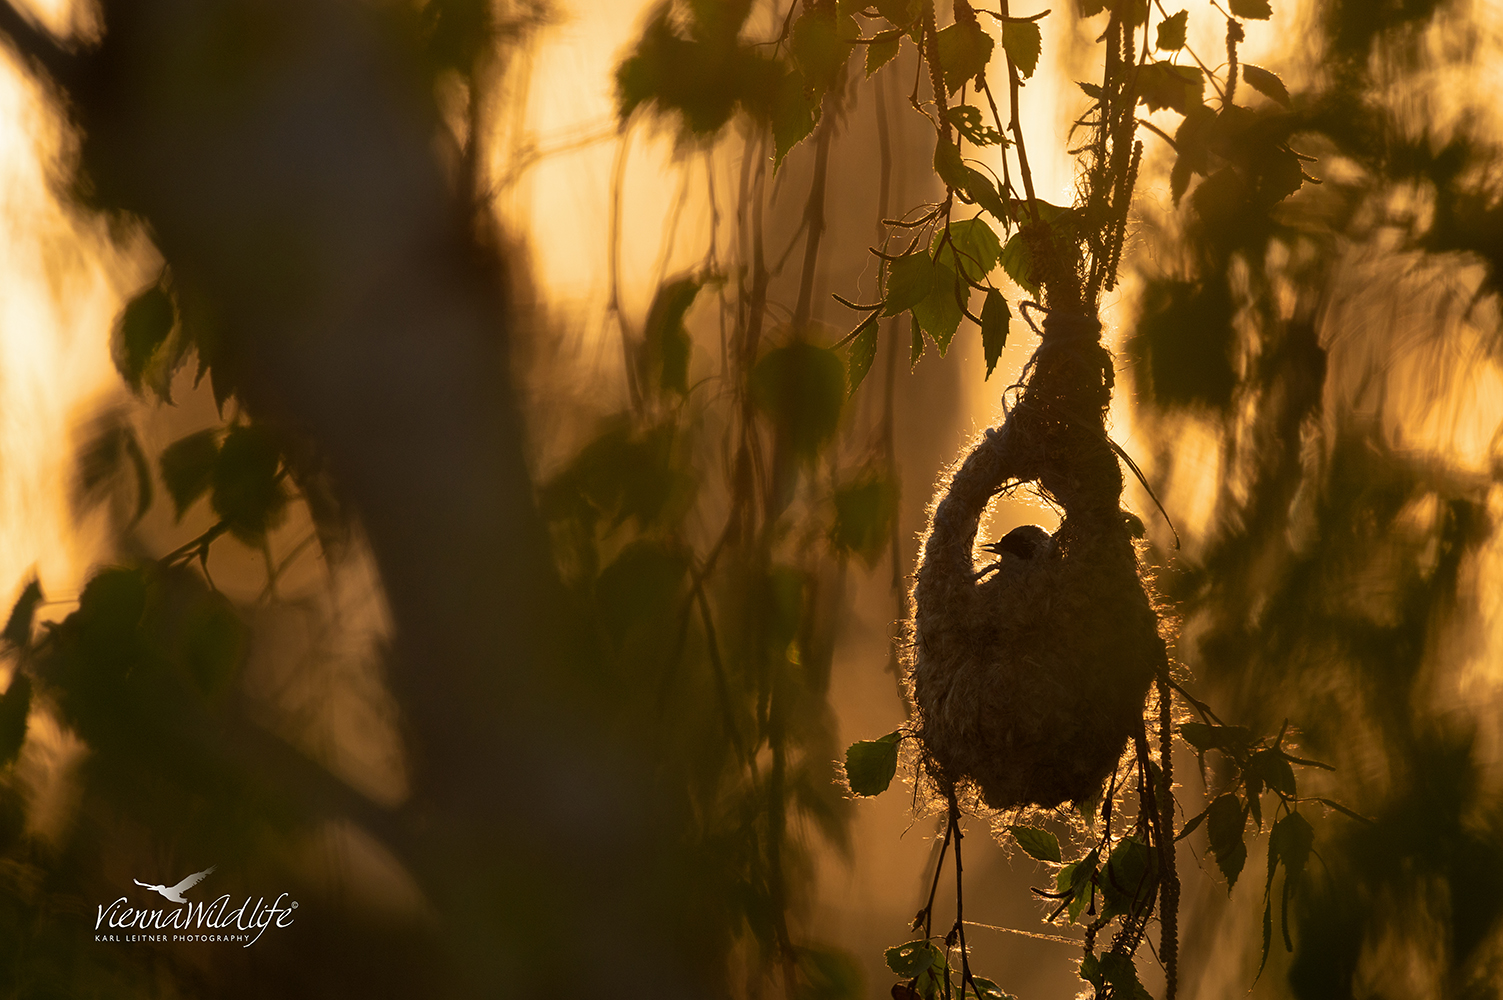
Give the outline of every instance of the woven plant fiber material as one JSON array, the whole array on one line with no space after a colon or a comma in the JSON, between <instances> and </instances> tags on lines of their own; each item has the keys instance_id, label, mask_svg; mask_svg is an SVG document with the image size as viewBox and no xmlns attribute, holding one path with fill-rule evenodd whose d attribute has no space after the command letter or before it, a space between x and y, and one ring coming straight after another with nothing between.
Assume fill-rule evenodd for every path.
<instances>
[{"instance_id":1,"label":"woven plant fiber material","mask_svg":"<svg viewBox=\"0 0 1503 1000\"><path fill-rule=\"evenodd\" d=\"M1042 342L1024 371L1023 390L1001 426L987 430L952 472L933 506L913 592L910 680L928 772L945 791L970 783L995 810L1028 805L1048 807L1092 797L1118 763L1127 739L1142 730L1146 688L1167 658L1156 614L1143 584L1128 517L1119 507L1124 479L1105 431L1104 416L1110 400L1112 363L1094 317L1056 312L1046 318ZM1032 482L1065 511L1060 527L1051 537L1040 528L1016 536L1021 544L998 545L994 561L977 568L976 537L985 508L999 492Z\"/></svg>"}]
</instances>

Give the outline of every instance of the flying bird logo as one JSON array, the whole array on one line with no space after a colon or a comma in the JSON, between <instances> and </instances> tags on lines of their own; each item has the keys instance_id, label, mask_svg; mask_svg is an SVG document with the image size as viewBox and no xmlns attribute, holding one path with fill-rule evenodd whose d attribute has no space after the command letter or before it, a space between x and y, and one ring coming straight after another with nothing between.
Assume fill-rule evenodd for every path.
<instances>
[{"instance_id":1,"label":"flying bird logo","mask_svg":"<svg viewBox=\"0 0 1503 1000\"><path fill-rule=\"evenodd\" d=\"M155 885L149 884L133 879L135 884L156 892L173 902L183 904L188 903L182 893L192 888L216 870L217 866L211 866L210 868L196 873L189 876L173 886Z\"/></svg>"}]
</instances>

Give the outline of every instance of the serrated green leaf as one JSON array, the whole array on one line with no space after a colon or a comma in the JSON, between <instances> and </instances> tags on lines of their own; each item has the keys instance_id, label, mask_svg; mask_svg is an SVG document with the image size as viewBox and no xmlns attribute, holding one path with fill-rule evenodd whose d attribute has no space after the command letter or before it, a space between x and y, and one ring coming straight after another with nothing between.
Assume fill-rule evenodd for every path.
<instances>
[{"instance_id":1,"label":"serrated green leaf","mask_svg":"<svg viewBox=\"0 0 1503 1000\"><path fill-rule=\"evenodd\" d=\"M865 75L869 78L883 66L898 56L902 36L899 31L893 30L880 33L868 43L865 61Z\"/></svg>"},{"instance_id":2,"label":"serrated green leaf","mask_svg":"<svg viewBox=\"0 0 1503 1000\"><path fill-rule=\"evenodd\" d=\"M38 580L34 575L24 588L10 613L0 638L14 647L20 649L29 648L35 609L43 601L43 594Z\"/></svg>"},{"instance_id":3,"label":"serrated green leaf","mask_svg":"<svg viewBox=\"0 0 1503 1000\"><path fill-rule=\"evenodd\" d=\"M908 979L914 978L933 967L945 965L944 956L934 944L926 940L915 940L885 950L884 955L888 968L897 976Z\"/></svg>"},{"instance_id":4,"label":"serrated green leaf","mask_svg":"<svg viewBox=\"0 0 1503 1000\"><path fill-rule=\"evenodd\" d=\"M159 459L159 466L163 482L173 500L176 517L179 521L191 505L209 489L212 483L220 449L217 440L218 430L211 428L185 436L164 449Z\"/></svg>"},{"instance_id":5,"label":"serrated green leaf","mask_svg":"<svg viewBox=\"0 0 1503 1000\"><path fill-rule=\"evenodd\" d=\"M887 291L883 315L891 316L908 310L928 296L934 288L936 275L932 259L926 253L913 253L887 263Z\"/></svg>"},{"instance_id":6,"label":"serrated green leaf","mask_svg":"<svg viewBox=\"0 0 1503 1000\"><path fill-rule=\"evenodd\" d=\"M1010 309L1002 293L995 289L989 289L980 316L983 348L986 364L986 378L988 379L994 370L1005 345L1010 321Z\"/></svg>"},{"instance_id":7,"label":"serrated green leaf","mask_svg":"<svg viewBox=\"0 0 1503 1000\"><path fill-rule=\"evenodd\" d=\"M1130 914L1140 907L1151 894L1157 878L1157 857L1145 843L1135 838L1126 838L1112 850L1099 882L1105 902L1102 917Z\"/></svg>"},{"instance_id":8,"label":"serrated green leaf","mask_svg":"<svg viewBox=\"0 0 1503 1000\"><path fill-rule=\"evenodd\" d=\"M968 295L969 289L951 267L940 264L934 267L934 283L929 295L912 307L912 314L922 329L935 343L943 358L963 316L961 303Z\"/></svg>"},{"instance_id":9,"label":"serrated green leaf","mask_svg":"<svg viewBox=\"0 0 1503 1000\"><path fill-rule=\"evenodd\" d=\"M1002 26L1002 38L1005 51L1024 79L1031 77L1036 68L1041 49L1041 31L1037 21L1005 21Z\"/></svg>"},{"instance_id":10,"label":"serrated green leaf","mask_svg":"<svg viewBox=\"0 0 1503 1000\"><path fill-rule=\"evenodd\" d=\"M817 4L806 9L793 25L790 44L790 49L806 80L821 92L833 85L849 55L852 46L844 38L856 37L853 23L842 27L841 22L848 22L850 17L840 17L834 5Z\"/></svg>"},{"instance_id":11,"label":"serrated green leaf","mask_svg":"<svg viewBox=\"0 0 1503 1000\"><path fill-rule=\"evenodd\" d=\"M13 673L7 690L0 697L0 768L7 766L16 759L25 741L32 695L32 685L29 677L18 670Z\"/></svg>"},{"instance_id":12,"label":"serrated green leaf","mask_svg":"<svg viewBox=\"0 0 1503 1000\"><path fill-rule=\"evenodd\" d=\"M949 93L955 93L966 82L984 71L991 57L995 42L976 21L958 21L936 34L936 46L946 88Z\"/></svg>"},{"instance_id":13,"label":"serrated green leaf","mask_svg":"<svg viewBox=\"0 0 1503 1000\"><path fill-rule=\"evenodd\" d=\"M933 161L935 171L944 183L952 189L963 190L967 182L966 169L958 148L946 134L941 134L937 141Z\"/></svg>"},{"instance_id":14,"label":"serrated green leaf","mask_svg":"<svg viewBox=\"0 0 1503 1000\"><path fill-rule=\"evenodd\" d=\"M1237 17L1260 20L1265 20L1271 18L1272 12L1270 0L1231 0L1230 5L1232 14Z\"/></svg>"},{"instance_id":15,"label":"serrated green leaf","mask_svg":"<svg viewBox=\"0 0 1503 1000\"><path fill-rule=\"evenodd\" d=\"M1044 830L1020 825L1011 825L1008 829L1021 848L1030 856L1041 861L1059 863L1062 859L1058 841L1054 834Z\"/></svg>"},{"instance_id":16,"label":"serrated green leaf","mask_svg":"<svg viewBox=\"0 0 1503 1000\"><path fill-rule=\"evenodd\" d=\"M804 458L812 458L833 435L838 426L842 406L846 398L846 368L836 352L799 341L767 353L755 366L750 377L751 397L758 407L768 414L795 454Z\"/></svg>"},{"instance_id":17,"label":"serrated green leaf","mask_svg":"<svg viewBox=\"0 0 1503 1000\"><path fill-rule=\"evenodd\" d=\"M1157 29L1156 48L1165 51L1176 51L1182 49L1186 43L1188 10L1182 10L1177 13L1161 21Z\"/></svg>"},{"instance_id":18,"label":"serrated green leaf","mask_svg":"<svg viewBox=\"0 0 1503 1000\"><path fill-rule=\"evenodd\" d=\"M1056 890L1073 894L1068 907L1068 913L1072 922L1078 920L1080 914L1086 907L1093 892L1091 884L1099 865L1099 852L1094 849L1083 858L1061 868L1056 877Z\"/></svg>"},{"instance_id":19,"label":"serrated green leaf","mask_svg":"<svg viewBox=\"0 0 1503 1000\"><path fill-rule=\"evenodd\" d=\"M797 69L788 71L778 86L771 110L771 119L775 150L774 165L776 169L790 150L813 132L819 117L822 93L807 85L804 77Z\"/></svg>"},{"instance_id":20,"label":"serrated green leaf","mask_svg":"<svg viewBox=\"0 0 1503 1000\"><path fill-rule=\"evenodd\" d=\"M895 731L876 740L856 742L847 749L845 761L847 781L854 795L875 796L886 790L895 776L901 732ZM889 957L893 952L899 949L889 949ZM890 956L888 965L893 968ZM903 973L894 967L895 972Z\"/></svg>"},{"instance_id":21,"label":"serrated green leaf","mask_svg":"<svg viewBox=\"0 0 1503 1000\"><path fill-rule=\"evenodd\" d=\"M1011 279L1031 295L1037 295L1039 286L1033 271L1033 254L1021 231L1013 233L1003 248L1000 259L1002 266Z\"/></svg>"},{"instance_id":22,"label":"serrated green leaf","mask_svg":"<svg viewBox=\"0 0 1503 1000\"><path fill-rule=\"evenodd\" d=\"M911 318L910 367L916 366L924 351L924 340L922 331L916 318Z\"/></svg>"},{"instance_id":23,"label":"serrated green leaf","mask_svg":"<svg viewBox=\"0 0 1503 1000\"><path fill-rule=\"evenodd\" d=\"M975 202L1001 222L1007 222L1010 215L1002 197L990 178L981 171L969 166L965 167L966 179L965 193Z\"/></svg>"},{"instance_id":24,"label":"serrated green leaf","mask_svg":"<svg viewBox=\"0 0 1503 1000\"><path fill-rule=\"evenodd\" d=\"M1242 67L1243 80L1259 92L1287 108L1292 108L1292 100L1288 91L1280 78L1270 71L1254 64L1244 63Z\"/></svg>"},{"instance_id":25,"label":"serrated green leaf","mask_svg":"<svg viewBox=\"0 0 1503 1000\"><path fill-rule=\"evenodd\" d=\"M937 230L931 249L938 263L963 273L974 282L981 283L997 265L1001 252L1001 243L995 232L985 220L979 217L950 223L947 239L945 229Z\"/></svg>"},{"instance_id":26,"label":"serrated green leaf","mask_svg":"<svg viewBox=\"0 0 1503 1000\"><path fill-rule=\"evenodd\" d=\"M226 435L215 464L211 484L211 505L217 515L229 523L230 531L247 544L259 545L268 531L278 525L284 515L288 498L280 479L281 452L273 434L263 426L254 424L232 427Z\"/></svg>"},{"instance_id":27,"label":"serrated green leaf","mask_svg":"<svg viewBox=\"0 0 1503 1000\"><path fill-rule=\"evenodd\" d=\"M1247 854L1243 838L1247 815L1238 797L1232 793L1225 793L1212 802L1207 815L1207 826L1211 849L1219 867L1228 882L1228 892L1232 889L1245 864Z\"/></svg>"},{"instance_id":28,"label":"serrated green leaf","mask_svg":"<svg viewBox=\"0 0 1503 1000\"><path fill-rule=\"evenodd\" d=\"M865 321L848 348L847 365L848 394L853 395L869 372L874 362L879 334L879 322L875 315Z\"/></svg>"}]
</instances>

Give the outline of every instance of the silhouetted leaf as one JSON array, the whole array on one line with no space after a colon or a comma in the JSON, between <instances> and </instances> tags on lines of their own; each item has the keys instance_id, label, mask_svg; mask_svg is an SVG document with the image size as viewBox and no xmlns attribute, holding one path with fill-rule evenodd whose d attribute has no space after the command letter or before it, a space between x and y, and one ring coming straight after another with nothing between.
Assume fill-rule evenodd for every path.
<instances>
[{"instance_id":1,"label":"silhouetted leaf","mask_svg":"<svg viewBox=\"0 0 1503 1000\"><path fill-rule=\"evenodd\" d=\"M1230 7L1232 14L1238 17L1261 20L1269 19L1273 13L1269 0L1231 0Z\"/></svg>"},{"instance_id":2,"label":"silhouetted leaf","mask_svg":"<svg viewBox=\"0 0 1503 1000\"><path fill-rule=\"evenodd\" d=\"M1137 87L1140 102L1146 104L1151 112L1167 107L1186 115L1194 106L1201 105L1204 91L1204 78L1200 69L1194 66L1178 66L1163 61L1141 65L1138 70Z\"/></svg>"},{"instance_id":3,"label":"silhouetted leaf","mask_svg":"<svg viewBox=\"0 0 1503 1000\"><path fill-rule=\"evenodd\" d=\"M1246 813L1236 795L1227 792L1214 800L1208 811L1207 826L1211 849L1219 867L1228 882L1228 892L1232 889L1245 864L1247 854L1243 839L1246 820Z\"/></svg>"},{"instance_id":4,"label":"silhouetted leaf","mask_svg":"<svg viewBox=\"0 0 1503 1000\"><path fill-rule=\"evenodd\" d=\"M970 105L953 105L945 110L945 120L956 127L957 131L969 141L978 146L994 145L1003 143L1003 136L996 128L986 125L980 109Z\"/></svg>"},{"instance_id":5,"label":"silhouetted leaf","mask_svg":"<svg viewBox=\"0 0 1503 1000\"><path fill-rule=\"evenodd\" d=\"M1180 728L1180 733L1184 739L1201 752L1213 749L1223 749L1230 750L1245 749L1252 741L1251 731L1242 726L1216 726L1199 723L1185 723Z\"/></svg>"},{"instance_id":6,"label":"silhouetted leaf","mask_svg":"<svg viewBox=\"0 0 1503 1000\"><path fill-rule=\"evenodd\" d=\"M1097 872L1099 861L1099 852L1093 849L1088 855L1076 862L1064 866L1056 875L1056 889L1061 892L1069 892L1073 894L1067 909L1072 922L1077 921L1081 913L1087 906L1093 893L1092 881Z\"/></svg>"},{"instance_id":7,"label":"silhouetted leaf","mask_svg":"<svg viewBox=\"0 0 1503 1000\"><path fill-rule=\"evenodd\" d=\"M655 371L657 384L663 392L687 393L687 374L692 342L684 323L684 317L704 284L698 279L686 277L666 283L658 289L649 310L644 330L644 347L649 379Z\"/></svg>"},{"instance_id":8,"label":"silhouetted leaf","mask_svg":"<svg viewBox=\"0 0 1503 1000\"><path fill-rule=\"evenodd\" d=\"M935 36L939 61L943 70L944 83L949 93L957 92L962 85L984 71L993 51L994 41L976 21L956 21Z\"/></svg>"},{"instance_id":9,"label":"silhouetted leaf","mask_svg":"<svg viewBox=\"0 0 1503 1000\"><path fill-rule=\"evenodd\" d=\"M983 347L986 364L986 378L989 378L995 368L1005 344L1010 322L1010 309L1002 293L995 289L991 289L987 293L980 316Z\"/></svg>"},{"instance_id":10,"label":"silhouetted leaf","mask_svg":"<svg viewBox=\"0 0 1503 1000\"><path fill-rule=\"evenodd\" d=\"M1162 20L1157 27L1156 49L1167 51L1175 51L1183 48L1186 42L1188 11L1182 10L1177 13Z\"/></svg>"},{"instance_id":11,"label":"silhouetted leaf","mask_svg":"<svg viewBox=\"0 0 1503 1000\"><path fill-rule=\"evenodd\" d=\"M1281 920L1286 948L1292 952L1293 946L1288 929L1288 905L1291 894L1301 878L1310 854L1314 836L1313 829L1299 813L1290 813L1274 825L1269 837L1268 852L1268 872L1265 890L1265 904L1263 924L1263 953L1259 968L1259 976L1266 963L1271 944L1272 889L1277 867L1281 862L1285 867L1285 879L1282 896Z\"/></svg>"},{"instance_id":12,"label":"silhouetted leaf","mask_svg":"<svg viewBox=\"0 0 1503 1000\"><path fill-rule=\"evenodd\" d=\"M681 35L666 5L647 23L634 51L618 65L615 78L618 115L623 121L642 106L652 106L660 114L678 114L684 131L702 137L713 135L727 123L738 105L761 118L778 118L774 106L785 66L738 42L737 35L750 7L733 5L695 5L688 38Z\"/></svg>"},{"instance_id":13,"label":"silhouetted leaf","mask_svg":"<svg viewBox=\"0 0 1503 1000\"><path fill-rule=\"evenodd\" d=\"M1150 282L1143 293L1143 307L1133 348L1146 363L1138 367L1139 376L1147 375L1145 387L1160 406L1172 407L1200 405L1222 410L1230 406L1237 379L1232 360L1236 334L1232 321L1234 305L1224 280L1213 280L1204 285L1164 280Z\"/></svg>"},{"instance_id":14,"label":"silhouetted leaf","mask_svg":"<svg viewBox=\"0 0 1503 1000\"><path fill-rule=\"evenodd\" d=\"M139 521L150 507L154 494L153 482L146 456L140 445L133 427L118 412L98 418L91 426L91 435L78 451L71 499L78 509L86 511L115 497L122 484L124 467L129 463L136 488L136 502L132 521Z\"/></svg>"},{"instance_id":15,"label":"silhouetted leaf","mask_svg":"<svg viewBox=\"0 0 1503 1000\"><path fill-rule=\"evenodd\" d=\"M252 424L232 427L225 436L213 473L211 503L216 514L229 523L231 532L248 544L260 544L267 531L279 524L285 511L287 497L279 477L281 453L273 435L264 426Z\"/></svg>"},{"instance_id":16,"label":"silhouetted leaf","mask_svg":"<svg viewBox=\"0 0 1503 1000\"><path fill-rule=\"evenodd\" d=\"M797 1000L861 1000L863 993L863 980L861 967L850 954L842 950L803 945L798 948L798 967L800 978Z\"/></svg>"},{"instance_id":17,"label":"silhouetted leaf","mask_svg":"<svg viewBox=\"0 0 1503 1000\"><path fill-rule=\"evenodd\" d=\"M798 341L786 346L772 350L757 363L750 376L750 390L754 402L770 416L795 453L810 459L835 432L846 395L846 368L833 351Z\"/></svg>"},{"instance_id":18,"label":"silhouetted leaf","mask_svg":"<svg viewBox=\"0 0 1503 1000\"><path fill-rule=\"evenodd\" d=\"M177 520L181 519L189 507L211 487L220 452L216 429L211 428L185 436L164 449L159 459L159 465L163 481L173 501Z\"/></svg>"},{"instance_id":19,"label":"silhouetted leaf","mask_svg":"<svg viewBox=\"0 0 1503 1000\"><path fill-rule=\"evenodd\" d=\"M1058 841L1054 834L1044 830L1020 825L1012 825L1007 828L1021 848L1030 856L1041 861L1059 863L1062 859Z\"/></svg>"},{"instance_id":20,"label":"silhouetted leaf","mask_svg":"<svg viewBox=\"0 0 1503 1000\"><path fill-rule=\"evenodd\" d=\"M992 980L982 977L972 977L971 981L964 986L961 996L963 1000L969 997L975 997L979 1000L1017 1000L1014 996L1003 991L999 985Z\"/></svg>"},{"instance_id":21,"label":"silhouetted leaf","mask_svg":"<svg viewBox=\"0 0 1503 1000\"><path fill-rule=\"evenodd\" d=\"M216 591L209 591L200 595L182 615L176 624L178 644L177 653L184 668L203 694L213 695L225 690L241 664L249 638L248 630L228 599Z\"/></svg>"},{"instance_id":22,"label":"silhouetted leaf","mask_svg":"<svg viewBox=\"0 0 1503 1000\"><path fill-rule=\"evenodd\" d=\"M10 612L1 638L15 648L24 649L30 645L35 610L44 598L38 579L34 576L27 584Z\"/></svg>"},{"instance_id":23,"label":"silhouetted leaf","mask_svg":"<svg viewBox=\"0 0 1503 1000\"><path fill-rule=\"evenodd\" d=\"M601 573L595 588L601 619L609 636L619 645L632 636L651 632L653 627L667 624L676 616L680 591L689 566L683 554L655 540L639 539L629 544Z\"/></svg>"},{"instance_id":24,"label":"silhouetted leaf","mask_svg":"<svg viewBox=\"0 0 1503 1000\"><path fill-rule=\"evenodd\" d=\"M172 299L159 283L151 286L130 301L117 321L111 340L111 354L118 372L133 391L140 392L143 378L154 355L167 339L177 321Z\"/></svg>"},{"instance_id":25,"label":"silhouetted leaf","mask_svg":"<svg viewBox=\"0 0 1503 1000\"><path fill-rule=\"evenodd\" d=\"M1268 885L1271 889L1276 866L1279 862L1285 866L1287 878L1297 881L1301 878L1310 854L1314 837L1313 827L1298 813L1290 813L1274 825L1269 837L1269 862Z\"/></svg>"},{"instance_id":26,"label":"silhouetted leaf","mask_svg":"<svg viewBox=\"0 0 1503 1000\"><path fill-rule=\"evenodd\" d=\"M1002 26L1002 37L1004 49L1022 77L1026 79L1032 75L1036 68L1041 49L1041 32L1037 21L1020 22L1016 21L1005 21Z\"/></svg>"},{"instance_id":27,"label":"silhouetted leaf","mask_svg":"<svg viewBox=\"0 0 1503 1000\"><path fill-rule=\"evenodd\" d=\"M864 322L848 349L847 370L848 393L853 394L867 375L874 361L878 341L879 325L877 317L873 316Z\"/></svg>"},{"instance_id":28,"label":"silhouetted leaf","mask_svg":"<svg viewBox=\"0 0 1503 1000\"><path fill-rule=\"evenodd\" d=\"M847 781L853 793L862 796L875 796L886 790L895 776L901 732L895 731L872 741L858 741L847 748L845 760ZM888 965L896 974L912 976L917 972L904 972L894 964L893 955L902 948L888 949ZM906 963L917 963L921 961L910 953L901 960ZM915 964L915 968L923 967Z\"/></svg>"},{"instance_id":29,"label":"silhouetted leaf","mask_svg":"<svg viewBox=\"0 0 1503 1000\"><path fill-rule=\"evenodd\" d=\"M1144 905L1150 897L1157 880L1157 856L1143 841L1130 837L1120 842L1111 852L1099 882L1105 902L1102 917L1130 914Z\"/></svg>"},{"instance_id":30,"label":"silhouetted leaf","mask_svg":"<svg viewBox=\"0 0 1503 1000\"><path fill-rule=\"evenodd\" d=\"M12 675L8 688L0 698L0 768L6 767L16 759L25 741L32 694L31 679L17 669Z\"/></svg>"},{"instance_id":31,"label":"silhouetted leaf","mask_svg":"<svg viewBox=\"0 0 1503 1000\"><path fill-rule=\"evenodd\" d=\"M1105 10L1107 6L1107 0L1076 0L1076 6L1080 17L1091 17Z\"/></svg>"},{"instance_id":32,"label":"silhouetted leaf","mask_svg":"<svg viewBox=\"0 0 1503 1000\"><path fill-rule=\"evenodd\" d=\"M1280 752L1271 748L1254 753L1249 760L1249 766L1270 788L1292 798L1296 795L1296 782L1289 760Z\"/></svg>"},{"instance_id":33,"label":"silhouetted leaf","mask_svg":"<svg viewBox=\"0 0 1503 1000\"><path fill-rule=\"evenodd\" d=\"M837 551L857 553L870 565L881 557L890 539L892 523L897 514L898 488L889 477L878 472L871 472L836 488L834 495L835 517L831 532L831 539Z\"/></svg>"},{"instance_id":34,"label":"silhouetted leaf","mask_svg":"<svg viewBox=\"0 0 1503 1000\"><path fill-rule=\"evenodd\" d=\"M1242 63L1242 75L1245 82L1261 93L1287 108L1292 107L1292 102L1289 92L1279 77L1271 71L1250 63Z\"/></svg>"},{"instance_id":35,"label":"silhouetted leaf","mask_svg":"<svg viewBox=\"0 0 1503 1000\"><path fill-rule=\"evenodd\" d=\"M1109 951L1101 955L1099 967L1101 978L1111 986L1112 997L1130 998L1134 1000L1153 1000L1141 983L1133 959L1127 955Z\"/></svg>"}]
</instances>

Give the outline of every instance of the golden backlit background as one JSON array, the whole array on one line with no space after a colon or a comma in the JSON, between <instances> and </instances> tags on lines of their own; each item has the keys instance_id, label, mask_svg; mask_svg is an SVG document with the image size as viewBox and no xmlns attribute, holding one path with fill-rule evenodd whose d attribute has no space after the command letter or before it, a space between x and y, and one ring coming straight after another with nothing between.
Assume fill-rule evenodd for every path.
<instances>
[{"instance_id":1,"label":"golden backlit background","mask_svg":"<svg viewBox=\"0 0 1503 1000\"><path fill-rule=\"evenodd\" d=\"M1368 434L1365 449L1425 484L1370 536L1370 549L1330 555L1331 601L1381 626L1407 614L1405 576L1443 558L1447 498L1468 497L1479 517L1458 569L1457 599L1427 611L1410 699L1436 727L1466 730L1477 771L1460 826L1491 839L1503 786L1503 545L1494 526L1503 515L1503 375L1498 294L1490 262L1473 249L1424 242L1436 195L1419 177L1387 180L1326 144L1307 170L1352 196L1339 225L1325 201L1296 202L1310 227L1326 226L1327 283L1316 296L1277 275L1265 301L1272 318L1312 322L1327 366L1317 414L1292 428L1307 472L1283 504L1282 549L1236 563L1254 625L1268 625L1256 594L1274 592L1283 560L1325 550L1320 507L1348 480L1326 478L1321 450L1355 427ZM561 0L497 62L480 175L513 261L519 329L512 361L526 427L526 458L538 484L558 475L601 419L628 405L619 323L640 325L663 281L735 257L737 186L747 148L736 135L699 147L640 117L618 127L613 74L655 4ZM62 621L97 565L170 550L213 523L202 507L178 524L165 500L125 533L130 491L89 508L78 501L78 455L101 426L130 425L147 456L219 419L208 384L195 387L192 363L175 376L172 407L131 395L111 365L110 334L119 310L160 271L162 257L140 219L86 208L68 187L78 140L62 122L57 100L8 48L0 79L0 593L18 594L34 572L47 594L38 619ZM258 724L378 807L399 807L413 794L400 696L383 673L393 628L379 568L358 532L337 559L321 556L311 515L297 504L263 550L227 542L207 562L217 587L245 608L253 636L240 686ZM1259 487L1250 464L1265 396L1247 393L1222 412L1143 401L1132 342L1145 281L1188 260L1169 186L1170 152L1149 135L1122 286L1103 305L1120 373L1112 414L1114 437L1141 465L1183 540L1178 551L1144 491L1130 484L1127 500L1147 523L1167 595L1203 601L1186 617L1179 658L1195 669L1194 643L1223 622L1191 577L1238 531L1237 510ZM1479 192L1498 191L1498 85L1503 82L1503 6L1456 0L1366 55L1370 106L1382 109L1400 135L1437 149L1462 136L1478 154L1465 167ZM935 828L900 791L853 805L847 850L804 832L812 857L800 927L859 961L865 997L888 995L881 949L902 941L924 891ZM911 561L933 482L971 437L1000 418L1000 397L1037 342L1018 321L990 381L975 333L895 376L902 547ZM906 718L888 656L895 618L891 565L854 562L842 574L829 695L835 747L892 731ZM841 112L813 316L831 343L851 319L829 292L867 301L876 293L874 111L868 86ZM1503 929L1495 924L1464 974L1453 967L1456 945L1397 891L1361 902L1384 913L1361 946L1358 996L1496 996L1503 987ZM1230 903L1200 844L1186 843L1182 996L1218 997L1246 990L1257 968L1261 893L1257 853ZM353 818L314 821L287 864L336 906L421 923L436 905L379 832ZM1022 99L1040 197L1068 205L1076 184L1066 133L1086 102L1073 80L1087 78L1093 40L1064 3L1043 21L1043 60ZM78 818L78 766L91 751L44 706L36 708L13 780L28 790L27 830L40 844L64 844ZM1048 876L971 821L966 915L979 924L1049 935L1026 888ZM1019 997L1069 996L1077 986L1075 945L978 926L971 932L978 963ZM1240 58L1277 71L1295 94L1325 86L1319 0L1284 0L1269 21L1250 23ZM935 197L929 129L905 105L910 52L881 76L894 124L893 215ZM1329 738L1344 754L1319 794L1354 797L1353 808L1376 812L1394 786L1428 778L1390 773L1377 728L1353 717L1352 730ZM1339 714L1344 694L1316 682L1260 707L1258 681L1211 669L1202 690L1270 726L1303 707L1302 729ZM793 240L811 168L807 141L778 172L768 216L770 254ZM213 957L147 959L161 996L214 995ZM89 45L99 21L85 4L18 4L58 37ZM880 418L882 359L847 413L841 446L854 456ZM451 145L433 141L440 159L465 143L471 120L463 82L441 77L435 90ZM696 348L689 381L712 374L718 334L712 296L704 292L686 317ZM992 512L992 535L1029 521L1057 522L1048 507L1017 497ZM1193 5L1191 45L1218 55L1225 22ZM1254 995L1291 996L1279 945ZM163 869L199 864L188 843L159 848ZM1186 808L1202 794L1192 759L1179 771ZM619 211L618 292L612 303L611 219ZM1429 875L1425 907L1448 910L1440 875ZM774 14L758 6L747 31L775 35ZM1250 308L1238 316L1246 358L1258 324ZM787 313L796 285L781 277L771 293ZM1496 871L1478 874L1478 893L1499 887ZM1230 285L1251 296L1245 272Z\"/></svg>"}]
</instances>

